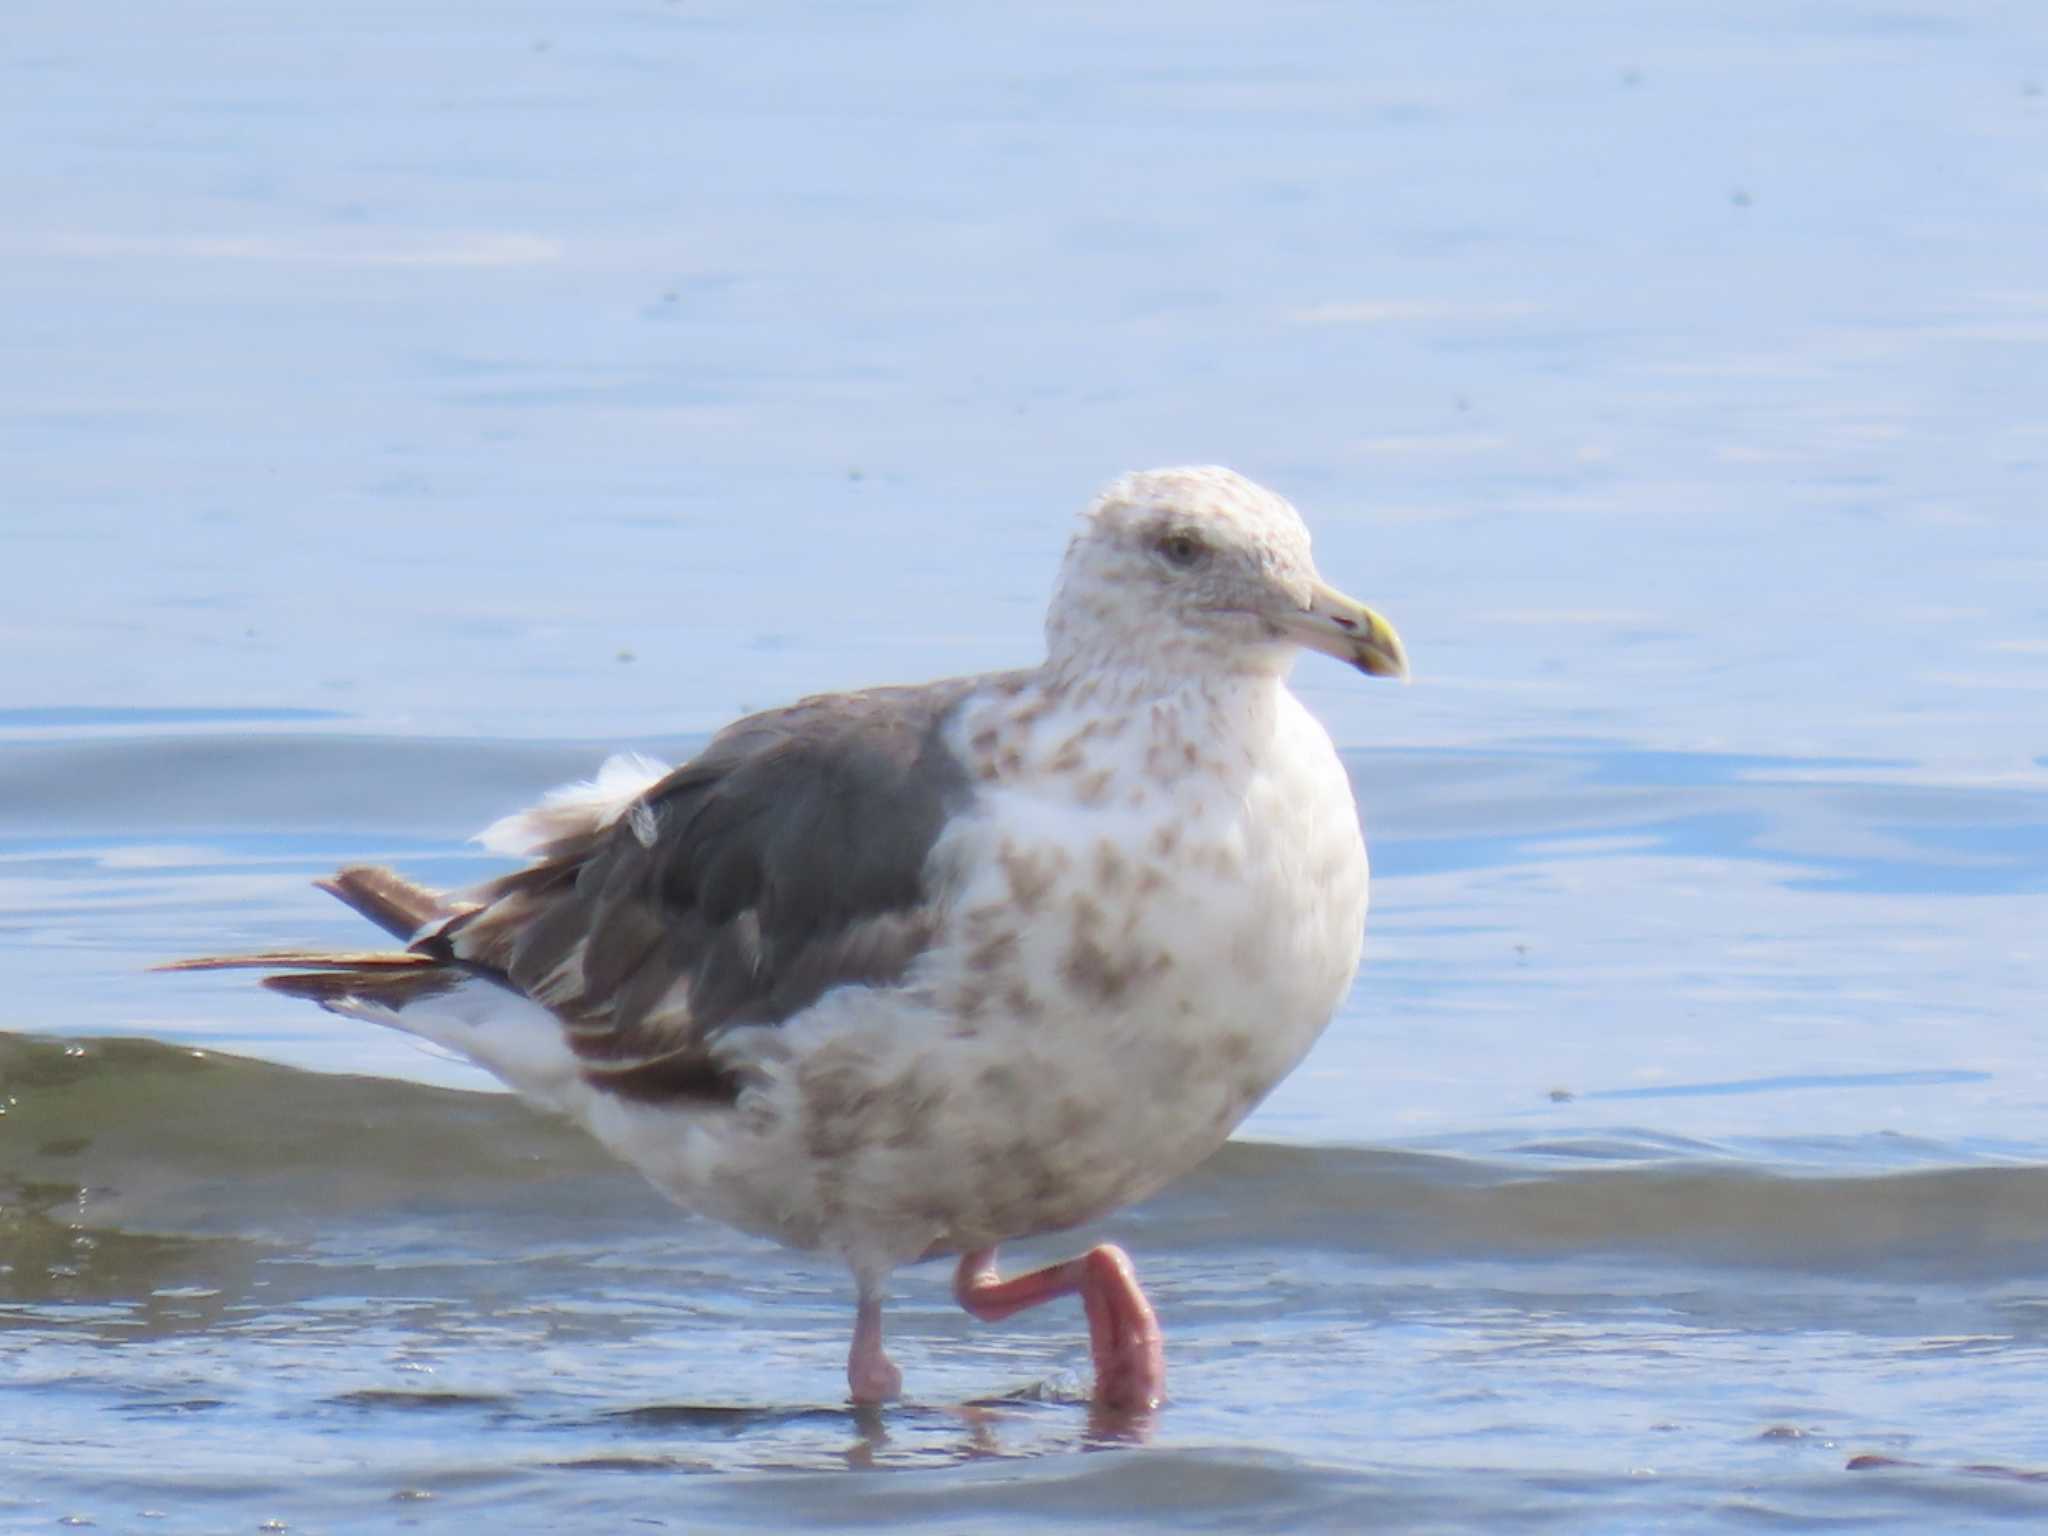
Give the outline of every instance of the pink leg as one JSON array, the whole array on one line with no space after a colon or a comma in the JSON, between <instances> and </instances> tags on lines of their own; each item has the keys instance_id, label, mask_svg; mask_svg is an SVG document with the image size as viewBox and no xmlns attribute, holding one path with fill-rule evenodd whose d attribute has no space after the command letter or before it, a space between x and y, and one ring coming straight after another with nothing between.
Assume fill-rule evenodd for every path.
<instances>
[{"instance_id":1,"label":"pink leg","mask_svg":"<svg viewBox=\"0 0 2048 1536\"><path fill-rule=\"evenodd\" d=\"M1089 1323L1096 1378L1096 1400L1105 1407L1125 1411L1151 1409L1164 1400L1165 1376L1162 1333L1126 1254L1116 1246L1102 1245L1077 1258L1004 1281L996 1273L994 1248L963 1255L955 1275L955 1295L963 1309L982 1321L999 1321L1027 1308L1070 1294L1080 1294Z\"/></svg>"},{"instance_id":2,"label":"pink leg","mask_svg":"<svg viewBox=\"0 0 2048 1536\"><path fill-rule=\"evenodd\" d=\"M847 1374L851 1397L857 1403L875 1403L893 1399L899 1395L902 1381L901 1372L888 1357L882 1344L881 1297L863 1288L859 1299L855 1329L848 1362Z\"/></svg>"}]
</instances>

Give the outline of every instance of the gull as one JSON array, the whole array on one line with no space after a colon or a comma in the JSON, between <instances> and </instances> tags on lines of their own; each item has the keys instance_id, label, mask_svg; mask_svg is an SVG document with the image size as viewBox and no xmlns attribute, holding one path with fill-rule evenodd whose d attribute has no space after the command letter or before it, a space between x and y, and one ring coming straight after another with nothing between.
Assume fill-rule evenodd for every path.
<instances>
[{"instance_id":1,"label":"gull","mask_svg":"<svg viewBox=\"0 0 2048 1536\"><path fill-rule=\"evenodd\" d=\"M1288 501L1227 469L1195 466L1135 473L1112 482L1081 515L1046 614L1044 660L1030 669L808 698L736 721L677 768L628 755L485 831L484 846L528 862L469 890L437 893L382 867L349 867L319 884L390 934L402 948L342 954L283 951L176 962L174 970L261 965L275 990L451 1048L536 1104L571 1118L686 1209L847 1264L858 1297L846 1381L857 1404L898 1397L902 1376L883 1348L883 1304L891 1272L919 1260L957 1256L953 1293L969 1314L991 1322L1059 1296L1079 1295L1088 1323L1098 1403L1141 1412L1165 1397L1163 1335L1126 1254L1112 1244L1020 1277L997 1271L1000 1243L1082 1225L1143 1199L1204 1160L1303 1057L1347 994L1361 956L1369 867L1353 791L1328 734L1285 684L1299 650L1324 652L1373 677L1407 677L1402 643L1386 619L1319 578L1304 523Z\"/></svg>"}]
</instances>

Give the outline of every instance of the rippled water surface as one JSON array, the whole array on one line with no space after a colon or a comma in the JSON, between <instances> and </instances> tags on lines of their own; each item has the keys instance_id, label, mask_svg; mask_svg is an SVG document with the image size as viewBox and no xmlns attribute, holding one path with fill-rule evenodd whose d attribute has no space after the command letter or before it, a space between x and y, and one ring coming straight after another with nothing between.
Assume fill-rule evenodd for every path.
<instances>
[{"instance_id":1,"label":"rippled water surface","mask_svg":"<svg viewBox=\"0 0 2048 1536\"><path fill-rule=\"evenodd\" d=\"M0 54L0 323L0 657L0 1530L589 1530L1941 1530L2048 1521L2048 521L2048 239L2048 20L2000 4L1018 8L689 4L247 7L183 0L109 17L31 0ZM674 1211L581 1139L404 1040L297 1009L233 976L150 976L156 960L204 950L361 941L356 920L306 883L341 860L379 859L449 884L493 869L466 835L620 745L681 756L730 715L811 690L1027 662L1071 507L1124 467L1230 461L1303 505L1326 573L1397 620L1418 666L1404 691L1310 660L1296 680L1344 750L1370 823L1376 881L1365 971L1325 1041L1208 1168L1100 1231L1132 1248L1168 1326L1173 1401L1148 1421L1091 1417L1075 1308L984 1328L953 1309L939 1265L900 1275L893 1327L911 1398L874 1415L843 1406L844 1277Z\"/></svg>"}]
</instances>

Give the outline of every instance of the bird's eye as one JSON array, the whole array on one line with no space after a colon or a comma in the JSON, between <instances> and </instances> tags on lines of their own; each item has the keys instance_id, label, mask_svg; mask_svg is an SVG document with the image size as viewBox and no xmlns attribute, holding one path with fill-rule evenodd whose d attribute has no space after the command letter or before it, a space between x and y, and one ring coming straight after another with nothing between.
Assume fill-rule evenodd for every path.
<instances>
[{"instance_id":1,"label":"bird's eye","mask_svg":"<svg viewBox=\"0 0 2048 1536\"><path fill-rule=\"evenodd\" d=\"M1163 534L1155 546L1158 552L1169 564L1182 569L1192 568L1202 562L1209 553L1208 547L1198 537L1185 532Z\"/></svg>"}]
</instances>

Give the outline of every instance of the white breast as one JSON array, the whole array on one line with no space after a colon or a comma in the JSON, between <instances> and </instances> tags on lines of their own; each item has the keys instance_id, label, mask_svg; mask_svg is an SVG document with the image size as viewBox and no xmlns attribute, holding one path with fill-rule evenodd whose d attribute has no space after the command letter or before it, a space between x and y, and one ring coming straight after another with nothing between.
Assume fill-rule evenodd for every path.
<instances>
[{"instance_id":1,"label":"white breast","mask_svg":"<svg viewBox=\"0 0 2048 1536\"><path fill-rule=\"evenodd\" d=\"M1350 785L1322 727L1282 688L1247 730L1219 738L1213 723L1138 714L1118 724L1055 712L993 735L970 713L960 728L969 756L997 769L978 805L933 854L956 879L947 929L919 975L931 1011L907 1032L901 1016L826 1053L837 1072L858 1056L892 1109L883 1151L852 1154L877 1177L876 1201L912 1185L942 1229L931 1240L961 1248L1084 1220L1144 1196L1203 1159L1306 1052L1342 1000L1358 964L1368 872ZM849 1125L846 1146L873 1145Z\"/></svg>"}]
</instances>

